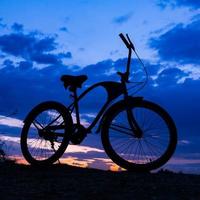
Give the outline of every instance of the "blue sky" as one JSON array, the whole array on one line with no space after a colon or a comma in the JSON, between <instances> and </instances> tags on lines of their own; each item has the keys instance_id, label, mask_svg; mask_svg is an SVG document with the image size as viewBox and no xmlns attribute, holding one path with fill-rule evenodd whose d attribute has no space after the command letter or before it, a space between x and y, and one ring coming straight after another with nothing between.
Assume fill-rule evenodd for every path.
<instances>
[{"instance_id":1,"label":"blue sky","mask_svg":"<svg viewBox=\"0 0 200 200\"><path fill-rule=\"evenodd\" d=\"M116 59L126 55L124 52L119 50L123 49L123 45L118 38L118 33L125 31L132 35L139 52L142 52L143 57L151 59L155 56L147 44L149 37L155 33L179 23L188 23L195 14L199 12L195 11L197 10L189 11L187 7L182 7L178 9L170 8L170 6L163 8L157 5L160 1L150 1L146 0L138 1L118 0L117 2L113 0L105 1L96 0L94 1L80 1L82 0L68 1L60 0L56 3L48 0L28 2L24 0L17 1L2 1L1 2L0 12L3 19L2 23L6 23L8 26L7 28L16 22L23 25L25 31L39 31L42 33L53 35L57 35L56 39L59 43L59 49L66 49L71 51L74 55L72 60L67 62L70 64L77 64L83 66L87 64L95 63L98 61L110 58Z\"/></svg>"},{"instance_id":2,"label":"blue sky","mask_svg":"<svg viewBox=\"0 0 200 200\"><path fill-rule=\"evenodd\" d=\"M139 93L147 98L154 101L165 107L174 118L178 128L179 138L179 144L174 159L173 167L182 170L198 171L200 152L199 146L200 138L199 134L200 124L199 114L200 110L200 96L199 92L200 80L200 70L199 66L200 54L200 5L198 1L186 0L149 0L132 1L126 0L109 1L91 0L58 1L42 0L29 1L21 0L1 0L0 5L0 86L1 90L0 105L1 115L3 116L17 109L19 113L12 118L7 118L1 121L1 132L10 137L19 137L20 133L21 121L32 107L43 100L57 100L64 103L69 102L59 79L62 74L87 74L89 78L85 84L85 88L95 82L103 80L119 80L114 71L124 70L127 52L118 35L120 32L129 33L141 57L144 61L150 76L150 81L144 90ZM82 118L87 121L96 111L96 104L104 101L104 93L97 91L90 96L99 95L95 105L85 100L82 109ZM102 159L106 157L90 149L93 153L88 153L88 157L80 156L81 150L73 156L78 159L91 159L98 155ZM93 142L101 139L93 136L86 141L84 145L91 148L101 148L101 145ZM141 75L138 70L140 66L137 61L133 59L132 73L137 80L141 79ZM93 166L102 165L95 159Z\"/></svg>"}]
</instances>

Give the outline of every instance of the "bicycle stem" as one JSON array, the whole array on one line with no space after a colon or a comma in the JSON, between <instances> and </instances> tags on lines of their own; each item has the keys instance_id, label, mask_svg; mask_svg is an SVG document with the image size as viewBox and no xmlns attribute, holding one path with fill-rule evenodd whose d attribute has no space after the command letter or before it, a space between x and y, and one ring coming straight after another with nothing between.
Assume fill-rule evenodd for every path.
<instances>
[{"instance_id":1,"label":"bicycle stem","mask_svg":"<svg viewBox=\"0 0 200 200\"><path fill-rule=\"evenodd\" d=\"M129 34L126 34L127 40L125 37L121 32L119 35L122 40L126 46L128 50L128 56L127 65L126 72L124 73L117 73L122 76L122 78L126 81L124 82L129 82L128 79L129 81L130 69L131 61L132 49L134 52L135 48L128 35Z\"/></svg>"},{"instance_id":2,"label":"bicycle stem","mask_svg":"<svg viewBox=\"0 0 200 200\"><path fill-rule=\"evenodd\" d=\"M126 72L127 76L127 80L126 80L128 83L130 71L131 60L132 50L130 47L129 50L128 54L127 67Z\"/></svg>"}]
</instances>

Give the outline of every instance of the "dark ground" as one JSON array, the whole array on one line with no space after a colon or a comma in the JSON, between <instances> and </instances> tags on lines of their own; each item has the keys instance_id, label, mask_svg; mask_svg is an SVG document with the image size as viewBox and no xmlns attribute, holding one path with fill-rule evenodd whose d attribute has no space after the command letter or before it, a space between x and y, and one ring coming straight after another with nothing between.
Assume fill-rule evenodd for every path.
<instances>
[{"instance_id":1,"label":"dark ground","mask_svg":"<svg viewBox=\"0 0 200 200\"><path fill-rule=\"evenodd\" d=\"M177 174L170 172L161 172L153 174L149 173L118 172L104 171L93 169L87 169L72 167L65 165L56 165L49 167L38 168L30 166L12 164L0 165L0 200L13 200L34 199L41 200L45 199L50 200L54 199L63 200L61 199L70 200L82 199L91 200L95 200L114 199L118 200L147 199L147 200L156 199L163 200L161 199L172 200L177 199L184 200L189 199L200 200L200 175L195 175Z\"/></svg>"}]
</instances>

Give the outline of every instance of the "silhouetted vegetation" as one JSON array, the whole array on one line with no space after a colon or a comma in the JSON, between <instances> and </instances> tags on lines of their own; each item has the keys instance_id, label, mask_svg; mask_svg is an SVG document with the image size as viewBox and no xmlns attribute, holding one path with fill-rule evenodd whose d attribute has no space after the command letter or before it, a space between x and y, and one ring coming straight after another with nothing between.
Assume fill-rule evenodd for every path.
<instances>
[{"instance_id":1,"label":"silhouetted vegetation","mask_svg":"<svg viewBox=\"0 0 200 200\"><path fill-rule=\"evenodd\" d=\"M5 148L6 150L6 143L4 141L0 140L0 165L2 165L15 164L16 162L16 160L15 159L11 159L6 152Z\"/></svg>"},{"instance_id":2,"label":"silhouetted vegetation","mask_svg":"<svg viewBox=\"0 0 200 200\"><path fill-rule=\"evenodd\" d=\"M14 159L9 158L8 154L8 150L9 148L6 143L6 142L1 139L0 140L0 164L12 164L16 162ZM9 114L5 116L1 116L0 119L1 120L7 118L5 117L10 117L17 114L17 110L14 111Z\"/></svg>"}]
</instances>

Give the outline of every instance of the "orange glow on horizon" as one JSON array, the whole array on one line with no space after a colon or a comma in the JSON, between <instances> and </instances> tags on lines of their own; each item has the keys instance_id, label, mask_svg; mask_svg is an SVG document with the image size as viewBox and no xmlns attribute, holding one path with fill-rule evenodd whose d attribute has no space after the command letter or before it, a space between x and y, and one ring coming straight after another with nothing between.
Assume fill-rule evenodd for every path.
<instances>
[{"instance_id":1,"label":"orange glow on horizon","mask_svg":"<svg viewBox=\"0 0 200 200\"><path fill-rule=\"evenodd\" d=\"M72 166L84 168L91 168L95 168L93 167L92 167L92 163L96 160L91 159L87 160L79 160L78 158L74 157L69 157L67 158L63 158L59 159L59 162L62 164L70 165ZM115 172L125 170L115 164L114 163L110 165L110 163L106 163L103 158L102 163L105 165L103 169L102 167L101 170L108 170L113 171ZM30 164L22 157L18 156L10 156L8 157L12 160L15 160L17 164L28 165ZM95 167L96 168L98 169L98 167ZM58 163L57 161L56 163Z\"/></svg>"},{"instance_id":2,"label":"orange glow on horizon","mask_svg":"<svg viewBox=\"0 0 200 200\"><path fill-rule=\"evenodd\" d=\"M89 163L88 165L87 161L81 161L79 160L75 157L70 157L66 158L63 158L59 159L59 160L61 164L65 164L78 167L84 168L88 168L89 167Z\"/></svg>"}]
</instances>

